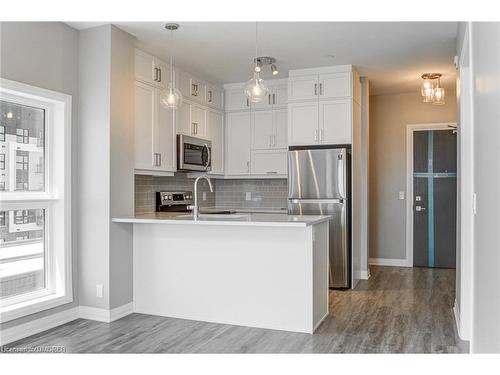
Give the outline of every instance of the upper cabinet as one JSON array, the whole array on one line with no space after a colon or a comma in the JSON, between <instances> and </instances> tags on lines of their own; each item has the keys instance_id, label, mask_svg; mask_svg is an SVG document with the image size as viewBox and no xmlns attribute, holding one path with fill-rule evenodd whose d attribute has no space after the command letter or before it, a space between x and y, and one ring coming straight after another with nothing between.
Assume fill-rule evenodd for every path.
<instances>
[{"instance_id":1,"label":"upper cabinet","mask_svg":"<svg viewBox=\"0 0 500 375\"><path fill-rule=\"evenodd\" d=\"M349 66L337 66L324 68L299 70L290 72L288 91L288 141L290 146L326 144L335 145L352 143L353 94L360 93L359 75Z\"/></svg>"},{"instance_id":2,"label":"upper cabinet","mask_svg":"<svg viewBox=\"0 0 500 375\"><path fill-rule=\"evenodd\" d=\"M136 173L143 173L147 172L159 174L166 172L171 172L175 171L175 137L174 112L166 109L161 106L159 101L160 89L144 83L136 81L135 86L135 165Z\"/></svg>"},{"instance_id":3,"label":"upper cabinet","mask_svg":"<svg viewBox=\"0 0 500 375\"><path fill-rule=\"evenodd\" d=\"M286 80L266 80L266 84L268 88L268 93L263 101L256 103L250 103L247 98L244 92L244 84L236 85L228 85L226 89L226 111L237 111L249 109L256 110L264 109L266 110L276 108L283 108L287 106L288 98L287 84Z\"/></svg>"},{"instance_id":4,"label":"upper cabinet","mask_svg":"<svg viewBox=\"0 0 500 375\"><path fill-rule=\"evenodd\" d=\"M250 103L243 89L243 85L236 87L226 87L225 92L225 111L235 111L250 110Z\"/></svg>"},{"instance_id":5,"label":"upper cabinet","mask_svg":"<svg viewBox=\"0 0 500 375\"><path fill-rule=\"evenodd\" d=\"M249 175L251 171L250 169L251 147L251 113L247 112L236 112L226 114L226 148L227 152L226 156L227 166L226 173L229 175Z\"/></svg>"},{"instance_id":6,"label":"upper cabinet","mask_svg":"<svg viewBox=\"0 0 500 375\"><path fill-rule=\"evenodd\" d=\"M197 78L194 76L181 70L178 70L178 85L180 90L183 95L184 99L209 107L216 109L223 110L224 105L223 102L223 98L224 94L222 89L212 84Z\"/></svg>"},{"instance_id":7,"label":"upper cabinet","mask_svg":"<svg viewBox=\"0 0 500 375\"><path fill-rule=\"evenodd\" d=\"M211 170L208 174L224 174L224 118L223 114L217 111L207 110L206 118L207 126L207 137L212 143L212 159Z\"/></svg>"},{"instance_id":8,"label":"upper cabinet","mask_svg":"<svg viewBox=\"0 0 500 375\"><path fill-rule=\"evenodd\" d=\"M326 73L292 76L289 78L288 91L288 101L298 101L322 99L345 98L352 96L352 72L340 72L336 73Z\"/></svg>"},{"instance_id":9,"label":"upper cabinet","mask_svg":"<svg viewBox=\"0 0 500 375\"><path fill-rule=\"evenodd\" d=\"M149 84L156 87L165 88L170 77L170 73L168 65L161 60L151 55L139 50L135 50L135 79L138 81Z\"/></svg>"}]
</instances>

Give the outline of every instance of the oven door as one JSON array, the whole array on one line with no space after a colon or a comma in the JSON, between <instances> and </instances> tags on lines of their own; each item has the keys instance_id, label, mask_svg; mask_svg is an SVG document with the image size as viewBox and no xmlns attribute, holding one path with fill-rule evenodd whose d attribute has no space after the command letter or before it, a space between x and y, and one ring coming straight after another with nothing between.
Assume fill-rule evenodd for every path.
<instances>
[{"instance_id":1,"label":"oven door","mask_svg":"<svg viewBox=\"0 0 500 375\"><path fill-rule=\"evenodd\" d=\"M177 137L177 158L178 170L193 171L211 171L211 147L212 149L211 141L179 134Z\"/></svg>"}]
</instances>

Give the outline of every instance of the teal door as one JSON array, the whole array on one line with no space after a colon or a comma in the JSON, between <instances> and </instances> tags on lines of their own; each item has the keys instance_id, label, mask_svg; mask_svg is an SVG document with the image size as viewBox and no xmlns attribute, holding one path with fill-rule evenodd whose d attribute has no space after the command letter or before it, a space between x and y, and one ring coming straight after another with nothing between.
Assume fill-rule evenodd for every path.
<instances>
[{"instance_id":1,"label":"teal door","mask_svg":"<svg viewBox=\"0 0 500 375\"><path fill-rule=\"evenodd\" d=\"M413 198L413 265L423 267L456 268L456 221L457 187L456 169L457 163L457 143L455 130L426 130L414 132L413 153L414 164L413 187L414 191Z\"/></svg>"}]
</instances>

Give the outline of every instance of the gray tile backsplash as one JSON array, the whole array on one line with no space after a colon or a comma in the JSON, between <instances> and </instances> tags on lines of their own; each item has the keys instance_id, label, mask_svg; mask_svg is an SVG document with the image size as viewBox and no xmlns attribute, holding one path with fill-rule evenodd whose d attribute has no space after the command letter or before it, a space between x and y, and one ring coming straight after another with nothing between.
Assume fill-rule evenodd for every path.
<instances>
[{"instance_id":1,"label":"gray tile backsplash","mask_svg":"<svg viewBox=\"0 0 500 375\"><path fill-rule=\"evenodd\" d=\"M238 179L232 180L212 179L214 187L215 193L210 193L207 182L203 180L199 181L200 192L207 191L207 199L203 202L201 192L199 198L199 202L200 206L210 207L253 208L280 209L287 207L287 179L272 179L264 180L254 179L242 180ZM135 213L142 213L153 212L155 209L155 193L162 190L171 191L192 191L194 179L187 178L182 174L177 174L173 177L165 177L138 175L135 176ZM246 193L250 192L250 200L246 200Z\"/></svg>"},{"instance_id":2,"label":"gray tile backsplash","mask_svg":"<svg viewBox=\"0 0 500 375\"><path fill-rule=\"evenodd\" d=\"M135 175L135 213L141 213L154 212L155 210L156 199L155 194L158 191L193 191L193 187L194 179L188 179L182 174L178 174L173 177L166 177L139 175ZM215 193L211 193L208 184L205 180L200 180L198 184L199 188L199 205L201 206L210 207L215 206ZM203 191L207 192L206 199L204 202L202 199L202 193Z\"/></svg>"},{"instance_id":3,"label":"gray tile backsplash","mask_svg":"<svg viewBox=\"0 0 500 375\"><path fill-rule=\"evenodd\" d=\"M288 186L286 179L274 179L222 180L216 180L216 206L221 207L250 208L260 208L279 209L287 207ZM246 193L250 192L250 200L246 200Z\"/></svg>"}]
</instances>

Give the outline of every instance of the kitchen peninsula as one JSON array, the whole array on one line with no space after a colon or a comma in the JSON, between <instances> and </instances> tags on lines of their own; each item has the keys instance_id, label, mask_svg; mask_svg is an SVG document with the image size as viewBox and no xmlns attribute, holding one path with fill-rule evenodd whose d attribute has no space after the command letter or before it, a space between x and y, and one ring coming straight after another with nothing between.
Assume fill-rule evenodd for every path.
<instances>
[{"instance_id":1,"label":"kitchen peninsula","mask_svg":"<svg viewBox=\"0 0 500 375\"><path fill-rule=\"evenodd\" d=\"M176 214L152 213L132 217L114 218L113 222L123 225L134 224L134 312L195 320L298 332L313 333L328 313L328 216L303 216L276 214L236 214L224 215L202 214L195 221L190 214Z\"/></svg>"}]
</instances>

